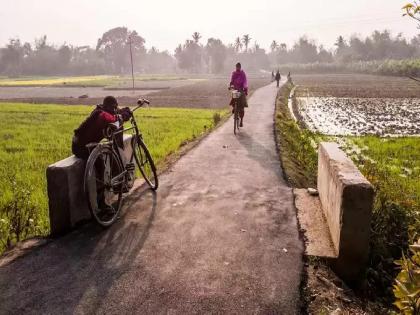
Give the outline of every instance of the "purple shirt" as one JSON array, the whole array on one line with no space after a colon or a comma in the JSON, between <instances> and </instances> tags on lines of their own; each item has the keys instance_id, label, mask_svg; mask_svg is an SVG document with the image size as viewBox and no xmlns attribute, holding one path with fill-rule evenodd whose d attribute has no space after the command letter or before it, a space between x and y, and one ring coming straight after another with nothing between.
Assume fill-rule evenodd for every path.
<instances>
[{"instance_id":1,"label":"purple shirt","mask_svg":"<svg viewBox=\"0 0 420 315\"><path fill-rule=\"evenodd\" d=\"M248 84L245 72L243 70L237 71L236 70L232 72L232 73L230 85L233 85L236 90L242 90L247 91L248 87Z\"/></svg>"}]
</instances>

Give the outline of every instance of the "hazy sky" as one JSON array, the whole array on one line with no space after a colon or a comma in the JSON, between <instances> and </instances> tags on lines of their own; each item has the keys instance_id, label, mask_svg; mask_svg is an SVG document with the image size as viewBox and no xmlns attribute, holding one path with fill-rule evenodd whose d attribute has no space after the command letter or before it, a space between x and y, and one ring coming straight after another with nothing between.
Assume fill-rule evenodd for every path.
<instances>
[{"instance_id":1,"label":"hazy sky","mask_svg":"<svg viewBox=\"0 0 420 315\"><path fill-rule=\"evenodd\" d=\"M171 53L179 42L184 42L195 30L203 35L202 43L209 37L221 38L225 43L232 42L239 35L248 34L264 48L268 48L273 39L290 44L301 35L305 34L330 48L338 35L348 36L355 33L362 35L370 34L373 29L389 29L395 34L401 32L409 38L420 32L413 21L402 17L401 8L408 0L349 0L345 1L331 0L243 0L239 1L219 0L175 0L171 1L152 0L0 0L0 45L4 45L9 38L18 36L21 40L33 42L34 38L46 34L49 41L57 44L68 43L78 45L96 45L96 41L106 30L118 26L126 26L130 29L134 29L145 38L147 47L154 46L161 50L168 49Z\"/></svg>"}]
</instances>

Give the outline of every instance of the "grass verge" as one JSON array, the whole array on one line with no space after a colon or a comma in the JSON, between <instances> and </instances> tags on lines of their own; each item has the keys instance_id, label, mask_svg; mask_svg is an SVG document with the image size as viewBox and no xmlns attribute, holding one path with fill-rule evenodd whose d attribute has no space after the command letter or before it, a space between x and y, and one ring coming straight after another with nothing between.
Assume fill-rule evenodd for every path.
<instances>
[{"instance_id":1,"label":"grass verge","mask_svg":"<svg viewBox=\"0 0 420 315\"><path fill-rule=\"evenodd\" d=\"M307 130L301 130L297 123L292 117L288 108L289 95L293 86L290 84L285 84L280 88L276 105L275 125L277 141L279 148L282 165L287 179L291 186L299 188L312 187L316 187L317 158L317 154L313 146L316 136L315 134Z\"/></svg>"},{"instance_id":2,"label":"grass verge","mask_svg":"<svg viewBox=\"0 0 420 315\"><path fill-rule=\"evenodd\" d=\"M70 147L73 131L93 108L87 106L40 105L0 103L0 120L6 122L0 130L0 192L0 252L12 244L5 244L7 227L11 222L5 215L5 211L19 211L23 206L31 211L21 217L21 221L15 224L19 231L21 225L33 225L28 231L22 231L23 238L30 237L34 235L47 235L49 231L48 212L45 171L47 166L70 155L71 151ZM164 166L166 157L178 151L180 147L189 141L193 140L215 127L215 116L224 117L228 114L226 110L161 108L146 108L136 112L136 117L150 151L159 168ZM17 239L12 239L13 244Z\"/></svg>"}]
</instances>

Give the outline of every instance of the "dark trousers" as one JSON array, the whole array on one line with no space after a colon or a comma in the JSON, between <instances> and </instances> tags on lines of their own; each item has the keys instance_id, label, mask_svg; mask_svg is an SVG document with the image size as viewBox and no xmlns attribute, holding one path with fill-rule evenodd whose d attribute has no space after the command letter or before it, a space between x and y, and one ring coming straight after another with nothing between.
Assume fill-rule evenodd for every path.
<instances>
[{"instance_id":1,"label":"dark trousers","mask_svg":"<svg viewBox=\"0 0 420 315\"><path fill-rule=\"evenodd\" d=\"M87 160L89 156L89 152L86 146L80 145L75 137L73 137L72 144L72 153L77 157L84 160Z\"/></svg>"},{"instance_id":2,"label":"dark trousers","mask_svg":"<svg viewBox=\"0 0 420 315\"><path fill-rule=\"evenodd\" d=\"M279 87L279 84L280 80L279 79L275 81L277 81L277 87Z\"/></svg>"},{"instance_id":3,"label":"dark trousers","mask_svg":"<svg viewBox=\"0 0 420 315\"><path fill-rule=\"evenodd\" d=\"M95 165L95 170L97 181L97 200L98 204L103 204L104 202L104 188L103 184L101 184L104 180L104 170L105 172L103 161L100 157L96 162ZM87 161L90 155L89 151L85 146L78 144L77 139L74 137L72 141L72 152L76 157L85 160L83 161Z\"/></svg>"}]
</instances>

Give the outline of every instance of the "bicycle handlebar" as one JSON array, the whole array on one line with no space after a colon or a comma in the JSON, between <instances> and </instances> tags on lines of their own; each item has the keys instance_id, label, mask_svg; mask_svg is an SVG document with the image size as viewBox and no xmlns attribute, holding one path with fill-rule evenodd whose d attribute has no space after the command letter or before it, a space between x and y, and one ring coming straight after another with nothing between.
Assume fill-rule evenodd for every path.
<instances>
[{"instance_id":1,"label":"bicycle handlebar","mask_svg":"<svg viewBox=\"0 0 420 315\"><path fill-rule=\"evenodd\" d=\"M142 99L138 99L137 104L139 105L137 106L131 111L132 113L136 110L143 106L145 104L149 105L150 103L150 101L144 98L140 98Z\"/></svg>"},{"instance_id":2,"label":"bicycle handlebar","mask_svg":"<svg viewBox=\"0 0 420 315\"><path fill-rule=\"evenodd\" d=\"M149 105L150 103L150 101L144 98L140 98L142 99L138 99L137 104L140 105L146 104Z\"/></svg>"}]
</instances>

